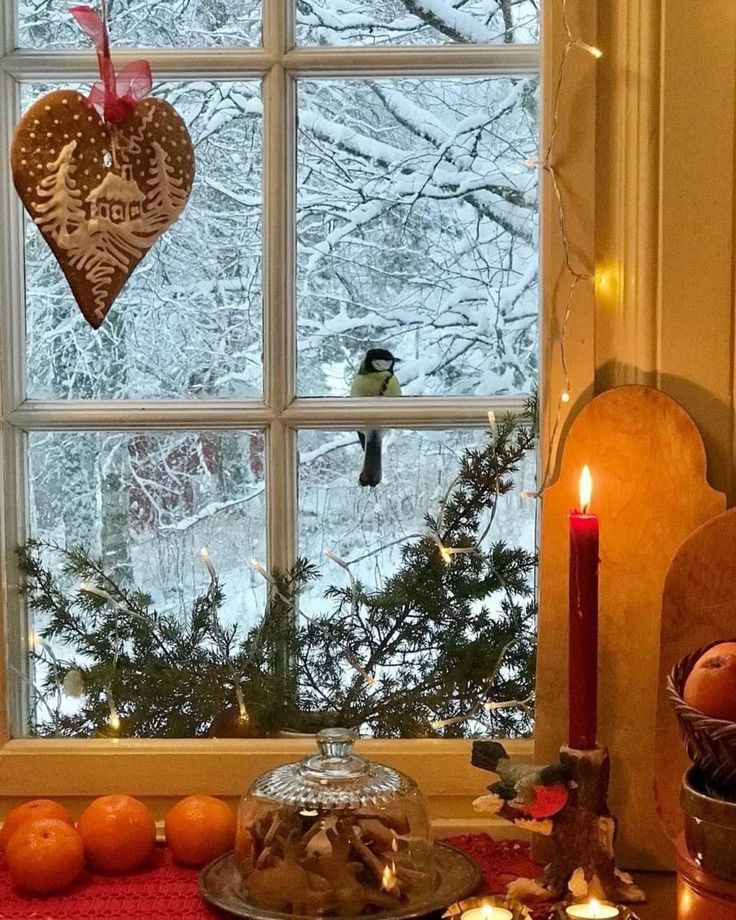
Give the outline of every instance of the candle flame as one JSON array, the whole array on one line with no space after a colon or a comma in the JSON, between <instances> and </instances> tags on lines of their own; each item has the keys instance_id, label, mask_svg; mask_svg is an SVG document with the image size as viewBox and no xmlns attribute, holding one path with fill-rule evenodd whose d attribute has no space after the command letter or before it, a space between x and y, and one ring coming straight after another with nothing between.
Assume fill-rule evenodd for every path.
<instances>
[{"instance_id":1,"label":"candle flame","mask_svg":"<svg viewBox=\"0 0 736 920\"><path fill-rule=\"evenodd\" d=\"M392 860L391 865L387 864L384 868L382 876L382 881L381 886L383 890L390 892L397 886L397 876L394 862Z\"/></svg>"},{"instance_id":2,"label":"candle flame","mask_svg":"<svg viewBox=\"0 0 736 920\"><path fill-rule=\"evenodd\" d=\"M392 835L391 847L392 851L396 853L396 851L397 853L399 848L397 838L395 832L392 831L393 837Z\"/></svg>"},{"instance_id":3,"label":"candle flame","mask_svg":"<svg viewBox=\"0 0 736 920\"><path fill-rule=\"evenodd\" d=\"M581 473L579 484L579 488L580 510L584 513L586 513L590 504L592 495L592 478L589 467L585 465Z\"/></svg>"},{"instance_id":4,"label":"candle flame","mask_svg":"<svg viewBox=\"0 0 736 920\"><path fill-rule=\"evenodd\" d=\"M482 903L482 920L490 920L491 916L491 905L486 902Z\"/></svg>"},{"instance_id":5,"label":"candle flame","mask_svg":"<svg viewBox=\"0 0 736 920\"><path fill-rule=\"evenodd\" d=\"M591 899L588 906L590 907L591 911L591 917L596 918L600 916L600 912L601 904L597 899Z\"/></svg>"}]
</instances>

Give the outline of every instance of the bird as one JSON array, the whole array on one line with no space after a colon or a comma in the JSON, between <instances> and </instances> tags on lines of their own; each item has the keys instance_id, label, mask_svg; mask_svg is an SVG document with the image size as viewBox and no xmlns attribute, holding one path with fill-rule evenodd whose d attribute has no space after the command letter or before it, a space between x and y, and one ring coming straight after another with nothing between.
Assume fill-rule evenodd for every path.
<instances>
[{"instance_id":1,"label":"bird","mask_svg":"<svg viewBox=\"0 0 736 920\"><path fill-rule=\"evenodd\" d=\"M536 820L548 818L558 813L567 804L572 777L569 769L559 762L544 766L521 763L510 758L502 744L495 741L474 741L473 746L471 764L497 774L500 780L488 788L490 792L502 799L512 808Z\"/></svg>"},{"instance_id":2,"label":"bird","mask_svg":"<svg viewBox=\"0 0 736 920\"><path fill-rule=\"evenodd\" d=\"M351 397L401 397L401 387L393 369L398 360L389 350L378 348L371 348L366 353L351 386ZM357 432L364 454L364 462L359 478L359 485L374 487L380 483L382 476L382 442L383 432L377 428Z\"/></svg>"}]
</instances>

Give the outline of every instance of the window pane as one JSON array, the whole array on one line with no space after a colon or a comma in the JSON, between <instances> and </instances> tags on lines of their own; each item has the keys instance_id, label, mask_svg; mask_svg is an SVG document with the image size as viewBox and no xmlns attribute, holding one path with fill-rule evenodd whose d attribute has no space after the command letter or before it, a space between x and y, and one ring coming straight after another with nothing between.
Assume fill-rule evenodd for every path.
<instances>
[{"instance_id":1,"label":"window pane","mask_svg":"<svg viewBox=\"0 0 736 920\"><path fill-rule=\"evenodd\" d=\"M357 485L363 456L355 432L306 431L299 434L299 554L320 563L320 577L309 584L300 598L299 609L305 621L337 610L340 597L324 594L330 586L350 590L350 575L338 564L324 556L329 551L349 564L350 574L370 593L380 590L403 567L402 552L426 532L425 515L435 516L458 472L462 454L467 448L482 449L486 442L486 432L464 430L390 430L385 433L383 447L383 480L374 490ZM464 636L471 641L477 635L456 619L457 595L450 586L443 586L443 614L449 622L429 621L426 631L428 646L416 654L404 654L416 641L411 641L379 659L372 676L390 680L398 658L403 677L411 674L419 686L432 664L449 659L452 643ZM521 497L521 490L535 488L535 455L529 451L515 477L514 488L499 499L496 515L482 547L504 540L508 547L535 553L535 502ZM533 664L530 655L535 629L532 615L518 636L521 641L508 653L500 678L533 687ZM491 726L501 734L526 733L531 722L517 710L500 711L500 722L473 720L453 725L453 733L487 732ZM378 632L360 653L363 659L349 658L337 642L325 658L334 661L347 682L353 681L358 673L354 664L366 664L379 642ZM476 599L471 606L475 613L488 612L481 629L489 628L489 621L500 621L503 591ZM308 673L301 673L303 698L314 700L320 709L320 691L328 698L336 693L327 678L323 687ZM387 732L387 712L371 715L369 703L365 715L368 731ZM439 715L443 718L463 710L463 701L452 698ZM333 627L339 631L341 616L350 620L352 634L359 634L364 625L352 622L350 613L344 608ZM427 720L413 728L412 734L431 734ZM372 635L374 626L363 607L363 621ZM481 535L489 518L482 519L477 535ZM466 705L477 700L471 693ZM529 599L520 600L524 608Z\"/></svg>"},{"instance_id":2,"label":"window pane","mask_svg":"<svg viewBox=\"0 0 736 920\"><path fill-rule=\"evenodd\" d=\"M261 42L261 0L165 0L157 2L134 0L118 0L108 5L108 20L112 47L139 47L148 48L256 45ZM76 24L68 11L68 4L38 0L18 0L18 34L20 48L49 49L90 48L90 41Z\"/></svg>"},{"instance_id":3,"label":"window pane","mask_svg":"<svg viewBox=\"0 0 736 920\"><path fill-rule=\"evenodd\" d=\"M206 546L226 595L221 614L223 626L238 624L242 636L261 616L265 601L264 580L249 564L252 557L265 559L264 436L259 431L181 432L45 432L28 434L31 537L67 548L81 547L102 560L105 572L128 590L134 588L152 596L151 609L182 624L188 623L194 597L205 592L210 581L199 551ZM83 635L67 642L55 637L49 642L65 673L72 662L110 666L109 658L99 657ZM68 594L74 594L82 581L61 573L62 556L49 548L41 555ZM125 700L136 700L135 681L118 677L115 693L122 714ZM38 635L50 624L48 616L39 613L30 625ZM49 731L49 712L41 706L36 711L39 727ZM168 704L176 700L175 691L161 684L161 698ZM48 674L48 659L36 668L39 686ZM75 701L63 696L63 713L74 714ZM184 678L190 683L207 675L188 673L184 658ZM64 733L90 734L89 726L81 725ZM126 651L141 665L141 653L126 647ZM200 725L196 733L203 734L207 725Z\"/></svg>"},{"instance_id":4,"label":"window pane","mask_svg":"<svg viewBox=\"0 0 736 920\"><path fill-rule=\"evenodd\" d=\"M191 198L182 216L156 243L131 276L99 330L92 330L82 317L57 262L30 219L26 220L27 387L32 398L86 399L258 397L262 391L261 214L262 121L259 81L223 82L202 81L160 84L154 93L172 103L188 123L196 148L196 175ZM52 87L23 85L23 107Z\"/></svg>"},{"instance_id":5,"label":"window pane","mask_svg":"<svg viewBox=\"0 0 736 920\"><path fill-rule=\"evenodd\" d=\"M402 360L399 375L405 395L513 394L533 390L537 379L538 257L537 175L524 161L536 155L538 142L538 80L531 78L459 78L301 81L299 85L298 188L298 391L304 395L346 395L363 354L370 346L386 347Z\"/></svg>"},{"instance_id":6,"label":"window pane","mask_svg":"<svg viewBox=\"0 0 736 920\"><path fill-rule=\"evenodd\" d=\"M539 3L535 0L507 0L501 3L496 0L375 0L371 4L358 0L296 0L297 16L297 39L301 44L418 45L450 43L529 43L539 41Z\"/></svg>"}]
</instances>

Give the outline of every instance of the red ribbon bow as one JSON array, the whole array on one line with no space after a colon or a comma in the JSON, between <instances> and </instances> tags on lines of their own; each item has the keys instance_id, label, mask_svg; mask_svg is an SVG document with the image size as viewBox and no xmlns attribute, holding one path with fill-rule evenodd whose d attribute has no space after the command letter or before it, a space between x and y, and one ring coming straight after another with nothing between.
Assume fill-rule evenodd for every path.
<instances>
[{"instance_id":1,"label":"red ribbon bow","mask_svg":"<svg viewBox=\"0 0 736 920\"><path fill-rule=\"evenodd\" d=\"M92 40L96 47L101 81L94 84L88 97L88 101L105 123L118 123L132 112L137 102L150 92L152 85L152 76L149 62L142 60L128 63L117 75L111 59L108 32L105 24L98 14L88 5L70 7L69 11L82 29Z\"/></svg>"}]
</instances>

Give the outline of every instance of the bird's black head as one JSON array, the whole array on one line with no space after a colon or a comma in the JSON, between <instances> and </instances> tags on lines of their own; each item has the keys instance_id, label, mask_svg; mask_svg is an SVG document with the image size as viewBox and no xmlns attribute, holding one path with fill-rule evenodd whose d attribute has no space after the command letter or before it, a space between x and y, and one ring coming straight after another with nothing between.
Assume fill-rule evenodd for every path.
<instances>
[{"instance_id":1,"label":"bird's black head","mask_svg":"<svg viewBox=\"0 0 736 920\"><path fill-rule=\"evenodd\" d=\"M386 349L373 348L368 350L362 363L360 373L371 373L388 370L393 371L394 365L398 360Z\"/></svg>"}]
</instances>

